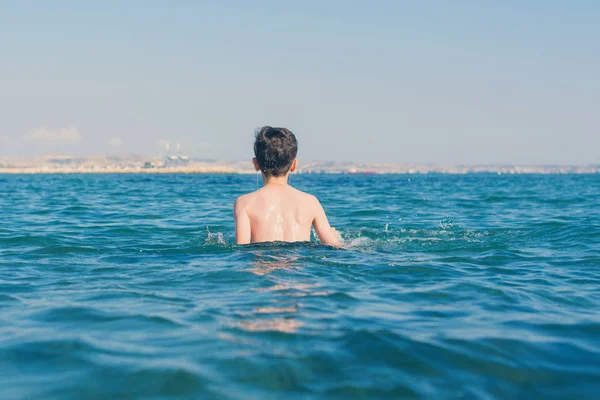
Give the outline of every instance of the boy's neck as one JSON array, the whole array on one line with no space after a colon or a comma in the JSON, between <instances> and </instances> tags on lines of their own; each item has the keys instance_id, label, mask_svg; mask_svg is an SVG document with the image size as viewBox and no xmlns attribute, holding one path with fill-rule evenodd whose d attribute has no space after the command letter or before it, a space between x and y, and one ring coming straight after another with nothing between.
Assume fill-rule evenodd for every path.
<instances>
[{"instance_id":1,"label":"boy's neck","mask_svg":"<svg viewBox=\"0 0 600 400\"><path fill-rule=\"evenodd\" d=\"M287 185L288 183L289 174L286 174L282 176L276 177L272 176L268 177L263 174L263 182L264 186L271 185Z\"/></svg>"}]
</instances>

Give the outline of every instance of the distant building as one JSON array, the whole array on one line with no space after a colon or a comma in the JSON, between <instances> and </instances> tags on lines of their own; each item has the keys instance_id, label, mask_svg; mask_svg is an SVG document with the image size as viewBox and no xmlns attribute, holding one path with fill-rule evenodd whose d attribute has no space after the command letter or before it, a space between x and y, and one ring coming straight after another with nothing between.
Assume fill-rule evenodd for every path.
<instances>
[{"instance_id":1,"label":"distant building","mask_svg":"<svg viewBox=\"0 0 600 400\"><path fill-rule=\"evenodd\" d=\"M165 159L164 163L166 167L181 167L186 166L189 162L190 161L188 156L181 154L181 147L179 143L177 143L177 154L174 155L169 153Z\"/></svg>"},{"instance_id":2,"label":"distant building","mask_svg":"<svg viewBox=\"0 0 600 400\"><path fill-rule=\"evenodd\" d=\"M166 165L162 162L158 161L148 161L144 163L142 168L146 169L150 169L161 168L165 166Z\"/></svg>"}]
</instances>

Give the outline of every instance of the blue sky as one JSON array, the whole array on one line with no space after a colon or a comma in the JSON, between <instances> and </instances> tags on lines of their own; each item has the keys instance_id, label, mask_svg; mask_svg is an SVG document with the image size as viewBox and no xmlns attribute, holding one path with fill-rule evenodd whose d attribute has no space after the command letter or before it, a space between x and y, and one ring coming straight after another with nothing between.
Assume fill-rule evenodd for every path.
<instances>
[{"instance_id":1,"label":"blue sky","mask_svg":"<svg viewBox=\"0 0 600 400\"><path fill-rule=\"evenodd\" d=\"M593 1L227 1L99 1L0 1L0 155L23 155L48 153L91 154L159 153L161 141L179 142L189 155L226 159L250 159L253 129L266 123L291 128L300 140L299 158L385 162L488 163L600 163L600 77L600 3Z\"/></svg>"}]
</instances>

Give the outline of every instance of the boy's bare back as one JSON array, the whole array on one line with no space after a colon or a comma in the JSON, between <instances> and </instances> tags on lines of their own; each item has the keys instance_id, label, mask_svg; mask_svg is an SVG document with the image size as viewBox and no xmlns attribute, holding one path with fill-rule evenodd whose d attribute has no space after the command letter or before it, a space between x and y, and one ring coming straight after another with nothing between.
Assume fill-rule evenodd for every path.
<instances>
[{"instance_id":1,"label":"boy's bare back","mask_svg":"<svg viewBox=\"0 0 600 400\"><path fill-rule=\"evenodd\" d=\"M257 130L254 146L255 157L253 163L256 170L262 173L264 185L261 189L238 198L234 207L234 213L236 225L236 243L241 244L260 242L283 241L287 242L310 241L311 225L314 227L322 243L337 246L341 244L340 236L329 224L325 213L319 201L313 196L295 189L288 184L289 174L297 169L297 141L295 135L287 129L266 126Z\"/></svg>"},{"instance_id":2,"label":"boy's bare back","mask_svg":"<svg viewBox=\"0 0 600 400\"><path fill-rule=\"evenodd\" d=\"M239 244L259 242L278 241L292 242L301 241L310 241L311 228L313 224L321 241L326 244L339 245L339 238L337 232L330 226L325 213L316 197L298 190L286 184L266 184L264 187L252 193L239 197L235 204L236 240Z\"/></svg>"}]
</instances>

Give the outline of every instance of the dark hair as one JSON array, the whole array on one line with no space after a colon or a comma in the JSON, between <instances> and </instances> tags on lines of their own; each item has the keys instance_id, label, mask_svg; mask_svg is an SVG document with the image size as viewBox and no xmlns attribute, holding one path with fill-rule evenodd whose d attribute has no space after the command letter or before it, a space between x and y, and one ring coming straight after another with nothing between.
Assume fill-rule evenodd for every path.
<instances>
[{"instance_id":1,"label":"dark hair","mask_svg":"<svg viewBox=\"0 0 600 400\"><path fill-rule=\"evenodd\" d=\"M290 170L293 162L297 155L298 146L296 136L289 130L285 128L265 126L255 131L254 153L261 171L267 176L272 176L276 177L284 175Z\"/></svg>"}]
</instances>

